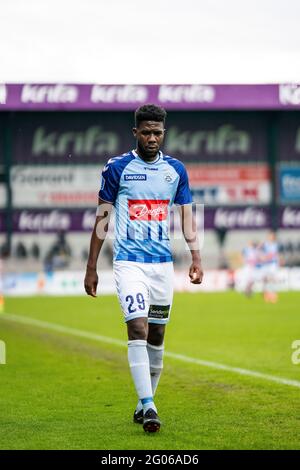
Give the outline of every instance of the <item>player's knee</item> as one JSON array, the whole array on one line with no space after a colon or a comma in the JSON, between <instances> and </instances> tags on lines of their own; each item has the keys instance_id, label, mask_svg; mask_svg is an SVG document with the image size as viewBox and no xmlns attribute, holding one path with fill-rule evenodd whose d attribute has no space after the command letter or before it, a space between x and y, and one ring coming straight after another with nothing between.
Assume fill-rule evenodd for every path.
<instances>
[{"instance_id":1,"label":"player's knee","mask_svg":"<svg viewBox=\"0 0 300 470\"><path fill-rule=\"evenodd\" d=\"M151 324L149 325L148 342L151 344L155 346L159 346L163 344L165 331L165 325Z\"/></svg>"},{"instance_id":2,"label":"player's knee","mask_svg":"<svg viewBox=\"0 0 300 470\"><path fill-rule=\"evenodd\" d=\"M140 318L127 322L128 335L128 339L131 340L147 340L147 336L148 332L147 324L144 319L138 319Z\"/></svg>"}]
</instances>

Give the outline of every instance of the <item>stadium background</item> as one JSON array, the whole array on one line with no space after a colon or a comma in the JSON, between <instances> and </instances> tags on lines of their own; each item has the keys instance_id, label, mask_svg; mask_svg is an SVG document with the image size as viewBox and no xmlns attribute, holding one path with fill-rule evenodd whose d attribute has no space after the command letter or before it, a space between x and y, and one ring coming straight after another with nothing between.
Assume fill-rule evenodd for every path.
<instances>
[{"instance_id":1,"label":"stadium background","mask_svg":"<svg viewBox=\"0 0 300 470\"><path fill-rule=\"evenodd\" d=\"M299 127L300 86L294 85L180 85L27 85L0 85L1 197L1 253L4 263L4 306L0 294L0 449L139 449L144 450L189 449L299 449L299 377L300 355L299 324ZM94 221L101 168L108 157L132 148L135 144L130 131L133 124L133 112L143 101L163 104L169 112L165 150L181 158L187 166L195 199L205 204L205 234L202 252L205 275L203 286L190 286L187 273L190 257L181 240L175 239L176 289L182 291L175 294L165 344L164 372L155 398L163 424L159 435L149 436L131 422L137 399L128 369L126 331L116 295L101 295L96 299L83 295L83 277L90 235ZM277 304L265 303L260 294L247 297L232 290L234 269L241 264L240 251L249 239L262 240L270 227L277 229L284 266L278 271L281 292ZM100 293L114 293L111 271L111 243L108 239L99 262Z\"/></svg>"},{"instance_id":2,"label":"stadium background","mask_svg":"<svg viewBox=\"0 0 300 470\"><path fill-rule=\"evenodd\" d=\"M284 266L281 277L281 289L300 289L300 233L300 88L295 85L156 85L28 85L0 85L0 149L1 167L0 200L1 256L5 263L4 293L13 295L42 293L63 294L83 293L82 282L91 231L93 227L101 170L108 158L133 148L135 144L131 132L133 125L133 111L142 103L151 101L163 105L168 111L167 130L164 151L182 160L188 168L194 201L205 205L205 237L202 251L207 278L202 287L189 287L184 271L189 262L189 254L182 240L174 241L174 255L177 273L176 290L200 289L205 290L225 290L232 286L232 272L241 266L241 251L250 239L260 241L264 239L269 228L277 231ZM100 261L102 270L107 271L100 288L104 292L113 292L110 273L112 252L111 240L107 240Z\"/></svg>"}]
</instances>

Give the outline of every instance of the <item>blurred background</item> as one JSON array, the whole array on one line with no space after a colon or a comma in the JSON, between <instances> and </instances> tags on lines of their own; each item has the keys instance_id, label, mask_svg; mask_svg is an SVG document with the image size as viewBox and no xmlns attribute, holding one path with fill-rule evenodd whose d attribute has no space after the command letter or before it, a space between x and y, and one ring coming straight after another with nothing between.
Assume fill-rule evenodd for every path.
<instances>
[{"instance_id":1,"label":"blurred background","mask_svg":"<svg viewBox=\"0 0 300 470\"><path fill-rule=\"evenodd\" d=\"M13 1L3 3L4 27L1 32L0 122L0 253L4 275L4 289L7 294L60 293L80 293L94 219L102 167L110 156L125 152L135 147L131 131L134 109L149 101L163 106L168 110L167 131L163 151L184 161L188 170L194 202L205 205L205 234L202 252L204 267L207 272L203 290L224 290L232 287L235 270L242 266L242 251L250 240L263 242L269 229L277 232L282 264L282 288L300 288L300 88L297 84L300 74L299 42L296 19L299 8L298 2L239 2L230 0L226 3L188 0L184 12L178 2L151 2L152 11L142 12L138 1L88 2L52 2L46 16L46 3ZM190 289L185 278L190 258L182 240L173 241L178 290ZM107 240L98 264L104 272L103 291L111 289L112 240Z\"/></svg>"}]
</instances>

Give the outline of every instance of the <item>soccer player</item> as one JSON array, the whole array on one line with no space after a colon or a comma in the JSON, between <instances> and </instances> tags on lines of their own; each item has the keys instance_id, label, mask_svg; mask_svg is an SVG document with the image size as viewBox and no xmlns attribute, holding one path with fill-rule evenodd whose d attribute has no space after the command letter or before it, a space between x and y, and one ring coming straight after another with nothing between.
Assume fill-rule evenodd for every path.
<instances>
[{"instance_id":1,"label":"soccer player","mask_svg":"<svg viewBox=\"0 0 300 470\"><path fill-rule=\"evenodd\" d=\"M276 291L276 284L277 272L280 265L279 253L278 244L276 240L276 235L274 231L270 231L265 242L261 245L261 257L263 265L263 294L265 302L276 303L278 300L278 295Z\"/></svg>"},{"instance_id":2,"label":"soccer player","mask_svg":"<svg viewBox=\"0 0 300 470\"><path fill-rule=\"evenodd\" d=\"M242 253L244 262L244 267L242 272L243 276L245 290L244 291L246 296L249 297L253 294L253 286L256 279L256 272L258 261L258 247L253 241L249 241L248 245L244 248Z\"/></svg>"},{"instance_id":3,"label":"soccer player","mask_svg":"<svg viewBox=\"0 0 300 470\"><path fill-rule=\"evenodd\" d=\"M154 397L163 367L164 339L165 327L169 320L173 294L173 266L168 233L168 224L170 209L174 202L179 207L183 234L191 253L192 261L189 271L190 280L194 284L201 284L203 275L195 220L192 210L192 199L186 170L183 164L175 158L163 154L160 148L164 140L166 112L163 108L150 104L139 107L135 113L135 126L132 131L137 143L136 149L122 155L110 159L103 170L96 221L92 235L85 279L85 289L88 295L95 297L98 280L96 264L108 227L108 221L112 204L115 208L115 232L113 268L118 297L127 327L128 339L128 359L132 377L139 400L133 418L134 422L142 424L145 432L157 432L161 424L154 401ZM104 234L99 228L100 224L105 225Z\"/></svg>"}]
</instances>

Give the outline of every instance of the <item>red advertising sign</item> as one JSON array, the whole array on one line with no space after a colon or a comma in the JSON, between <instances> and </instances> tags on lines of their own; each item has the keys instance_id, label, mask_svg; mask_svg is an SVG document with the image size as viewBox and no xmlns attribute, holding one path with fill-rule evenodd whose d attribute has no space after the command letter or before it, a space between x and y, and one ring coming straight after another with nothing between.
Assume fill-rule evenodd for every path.
<instances>
[{"instance_id":1,"label":"red advertising sign","mask_svg":"<svg viewBox=\"0 0 300 470\"><path fill-rule=\"evenodd\" d=\"M209 205L245 205L250 204L257 205L270 203L271 197L270 171L267 165L258 165L188 165L187 168L190 184L195 202L203 203Z\"/></svg>"},{"instance_id":2,"label":"red advertising sign","mask_svg":"<svg viewBox=\"0 0 300 470\"><path fill-rule=\"evenodd\" d=\"M270 177L270 172L267 165L259 164L261 165L200 165L188 165L186 166L189 176L189 180L192 186L197 186L197 184L219 184L229 183L254 182L269 181Z\"/></svg>"}]
</instances>

